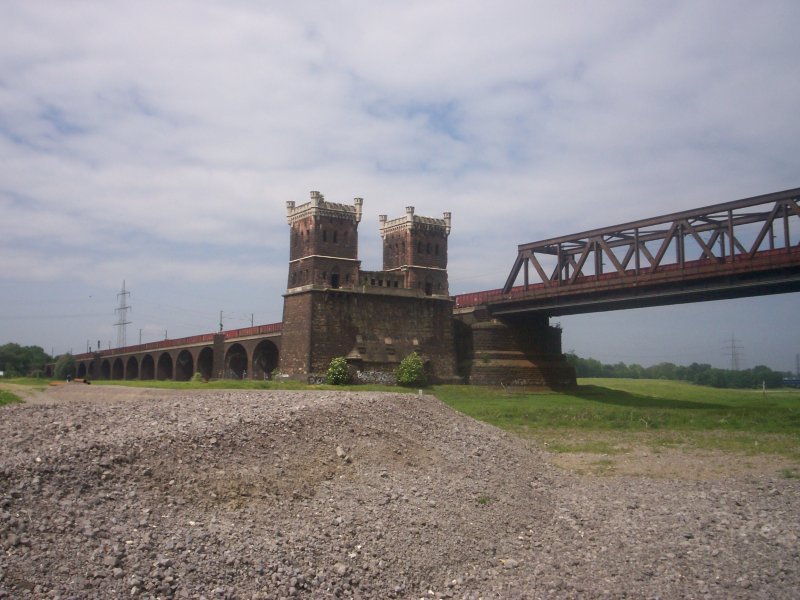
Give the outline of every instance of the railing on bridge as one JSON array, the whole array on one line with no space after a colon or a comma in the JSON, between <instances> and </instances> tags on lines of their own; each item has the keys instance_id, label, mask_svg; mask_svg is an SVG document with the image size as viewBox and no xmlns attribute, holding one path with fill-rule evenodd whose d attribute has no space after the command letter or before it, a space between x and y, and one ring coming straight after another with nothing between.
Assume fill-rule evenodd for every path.
<instances>
[{"instance_id":1,"label":"railing on bridge","mask_svg":"<svg viewBox=\"0 0 800 600\"><path fill-rule=\"evenodd\" d=\"M726 265L729 270L742 269L769 261L780 262L780 256L791 256L794 262L800 246L800 188L701 208L517 246L518 254L503 289L480 292L488 300L518 296L533 291L580 285L590 281L616 283L643 277L655 280L659 274L678 271L682 272ZM531 265L539 281L531 281ZM521 271L524 283L515 286Z\"/></svg>"}]
</instances>

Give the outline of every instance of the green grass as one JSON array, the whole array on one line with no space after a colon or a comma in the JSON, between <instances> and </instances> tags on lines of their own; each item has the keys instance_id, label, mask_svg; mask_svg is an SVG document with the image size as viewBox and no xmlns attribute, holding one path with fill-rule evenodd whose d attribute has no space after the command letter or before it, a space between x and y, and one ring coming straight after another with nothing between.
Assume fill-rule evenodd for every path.
<instances>
[{"instance_id":1,"label":"green grass","mask_svg":"<svg viewBox=\"0 0 800 600\"><path fill-rule=\"evenodd\" d=\"M582 452L611 455L629 452L631 446L647 446L657 453L669 448L691 447L754 454L779 454L800 459L800 390L767 391L766 395L760 390L723 390L679 382L656 380L585 379L570 393L536 392L530 393L488 388L461 386L437 386L432 391L444 402L467 415L530 438L554 452Z\"/></svg>"},{"instance_id":2,"label":"green grass","mask_svg":"<svg viewBox=\"0 0 800 600\"><path fill-rule=\"evenodd\" d=\"M0 379L0 384L6 383L18 385L23 385L33 387L34 389L41 390L45 389L52 380L45 378L23 377L5 377Z\"/></svg>"},{"instance_id":3,"label":"green grass","mask_svg":"<svg viewBox=\"0 0 800 600\"><path fill-rule=\"evenodd\" d=\"M509 430L552 429L574 429L632 431L667 430L678 431L701 431L716 430L800 434L800 391L769 391L765 397L761 391L737 390L720 390L680 382L606 379L600 380L581 380L577 389L568 393L528 393L476 387L456 386L440 386L433 388L437 397L456 409L476 418Z\"/></svg>"},{"instance_id":4,"label":"green grass","mask_svg":"<svg viewBox=\"0 0 800 600\"><path fill-rule=\"evenodd\" d=\"M0 406L17 402L21 402L21 399L16 395L8 391L4 390L0 390Z\"/></svg>"}]
</instances>

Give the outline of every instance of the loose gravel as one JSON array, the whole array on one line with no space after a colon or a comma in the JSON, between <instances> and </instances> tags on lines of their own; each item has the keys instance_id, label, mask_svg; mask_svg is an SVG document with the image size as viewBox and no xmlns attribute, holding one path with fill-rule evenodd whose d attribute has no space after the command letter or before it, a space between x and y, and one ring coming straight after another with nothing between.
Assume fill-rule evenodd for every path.
<instances>
[{"instance_id":1,"label":"loose gravel","mask_svg":"<svg viewBox=\"0 0 800 600\"><path fill-rule=\"evenodd\" d=\"M0 409L0 598L632 598L797 598L800 585L798 480L763 475L704 481L635 477L580 477L552 466L550 456L518 438L454 412L433 397L391 393L232 391L184 392L72 385L49 390L38 399Z\"/></svg>"}]
</instances>

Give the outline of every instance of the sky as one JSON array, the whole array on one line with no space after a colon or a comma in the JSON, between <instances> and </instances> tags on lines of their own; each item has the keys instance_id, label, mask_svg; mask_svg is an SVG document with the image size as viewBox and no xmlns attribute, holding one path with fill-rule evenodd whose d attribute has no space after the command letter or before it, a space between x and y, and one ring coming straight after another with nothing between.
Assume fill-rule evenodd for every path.
<instances>
[{"instance_id":1,"label":"sky","mask_svg":"<svg viewBox=\"0 0 800 600\"><path fill-rule=\"evenodd\" d=\"M378 214L400 217L408 204L427 217L453 212L448 258L451 294L502 287L513 264L519 244L800 186L800 35L800 3L794 1L527 1L281 2L236 0L98 1L1 0L0 9L0 341L40 346L55 354L117 344L116 311L123 280L129 293L128 344L216 331L221 317L226 329L280 321L288 267L287 200L304 203L313 189L336 203L364 197L359 254L364 269L382 266ZM733 346L740 366L794 371L800 347L799 294L563 317L563 349L606 362L730 365Z\"/></svg>"}]
</instances>

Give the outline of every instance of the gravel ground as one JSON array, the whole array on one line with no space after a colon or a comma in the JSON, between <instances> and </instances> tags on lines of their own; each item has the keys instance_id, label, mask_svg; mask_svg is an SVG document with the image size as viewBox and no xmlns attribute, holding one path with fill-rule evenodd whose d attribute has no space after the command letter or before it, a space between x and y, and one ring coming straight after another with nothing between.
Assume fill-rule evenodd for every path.
<instances>
[{"instance_id":1,"label":"gravel ground","mask_svg":"<svg viewBox=\"0 0 800 600\"><path fill-rule=\"evenodd\" d=\"M23 404L0 408L0 598L589 598L797 598L800 587L798 480L749 475L706 481L625 476L582 477L553 466L551 457L513 436L460 415L429 396L372 393L216 391L194 393L72 384L51 389Z\"/></svg>"}]
</instances>

